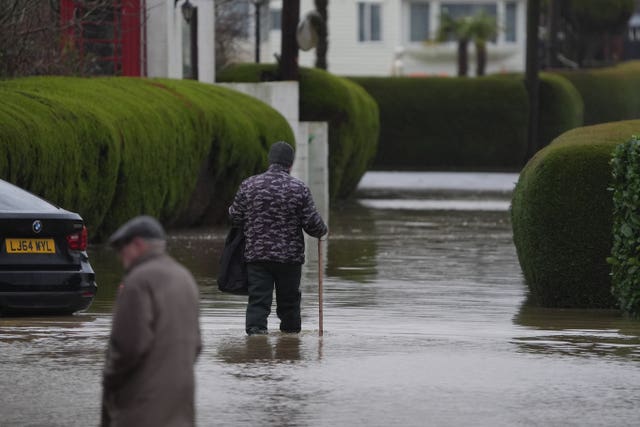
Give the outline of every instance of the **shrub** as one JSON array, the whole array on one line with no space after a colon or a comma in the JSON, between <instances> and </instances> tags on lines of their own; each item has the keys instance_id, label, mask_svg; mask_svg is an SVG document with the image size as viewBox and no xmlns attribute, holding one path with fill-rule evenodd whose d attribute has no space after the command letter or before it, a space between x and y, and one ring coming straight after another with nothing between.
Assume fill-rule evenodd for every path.
<instances>
[{"instance_id":1,"label":"shrub","mask_svg":"<svg viewBox=\"0 0 640 427\"><path fill-rule=\"evenodd\" d=\"M613 247L609 261L612 265L612 272L613 292L618 301L619 305L624 312L634 317L640 316L640 261L639 257L640 239L640 141L636 136L627 142L616 147L612 161L613 189L613 203L614 207L613 216Z\"/></svg>"},{"instance_id":2,"label":"shrub","mask_svg":"<svg viewBox=\"0 0 640 427\"><path fill-rule=\"evenodd\" d=\"M82 212L85 221L93 228L97 228L102 222L111 205L111 201L115 193L121 154L118 130L114 124L104 119L87 107L79 97L74 98L73 94L62 91L63 95L56 97L46 91L60 79L50 80L39 78L25 81L5 81L0 84L0 93L3 101L0 105L0 173L2 178L69 209Z\"/></svg>"},{"instance_id":3,"label":"shrub","mask_svg":"<svg viewBox=\"0 0 640 427\"><path fill-rule=\"evenodd\" d=\"M570 81L560 76L549 73L541 73L540 78L538 139L539 143L538 149L545 147L558 136L567 131L584 125L584 104L580 94Z\"/></svg>"},{"instance_id":4,"label":"shrub","mask_svg":"<svg viewBox=\"0 0 640 427\"><path fill-rule=\"evenodd\" d=\"M606 68L570 71L560 71L554 72L569 80L576 88L582 97L584 104L584 123L587 125L615 121L640 118L640 99L637 95L640 91L640 61L633 61Z\"/></svg>"},{"instance_id":5,"label":"shrub","mask_svg":"<svg viewBox=\"0 0 640 427\"><path fill-rule=\"evenodd\" d=\"M376 153L379 129L378 108L375 102L362 88L346 79L337 77L318 69L300 68L300 119L304 121L326 121L329 125L329 167L330 193L332 198L344 198L353 192L361 178L371 164ZM274 65L249 64L240 64L228 68L217 74L218 80L224 82L257 82L265 78L273 78L276 70Z\"/></svg>"},{"instance_id":6,"label":"shrub","mask_svg":"<svg viewBox=\"0 0 640 427\"><path fill-rule=\"evenodd\" d=\"M461 168L502 169L521 164L525 156L527 119L527 94L521 82L511 79L484 78L480 79L452 78L382 78L366 77L352 79L363 87L379 104L381 125L379 149L374 164L375 169L442 169Z\"/></svg>"},{"instance_id":7,"label":"shrub","mask_svg":"<svg viewBox=\"0 0 640 427\"><path fill-rule=\"evenodd\" d=\"M606 259L611 252L612 206L611 193L607 190L611 175L610 158L615 146L640 130L640 121L623 121L574 129L565 133L535 155L523 169L513 195L511 212L514 240L520 264L529 289L532 302L548 307L610 308L615 306L615 300L611 293L611 280Z\"/></svg>"},{"instance_id":8,"label":"shrub","mask_svg":"<svg viewBox=\"0 0 640 427\"><path fill-rule=\"evenodd\" d=\"M381 127L378 153L373 168L386 169L520 169L526 154L528 117L528 99L522 76L517 74L477 79L453 78L352 78L364 87L379 105ZM544 146L561 133L582 124L582 105L579 95L569 82L557 76L542 74L540 89L540 128L539 135L540 147Z\"/></svg>"},{"instance_id":9,"label":"shrub","mask_svg":"<svg viewBox=\"0 0 640 427\"><path fill-rule=\"evenodd\" d=\"M92 79L41 77L0 82L0 94L3 100L0 112L0 173L2 177L71 210L79 212L91 228L93 236L102 237L130 217L143 213L158 217L165 223L190 224L221 216L204 213L224 211L240 179L266 167L267 141L291 138L292 134L285 119L274 110L252 98L227 89L190 81L152 80L128 78L100 78ZM196 186L207 195L197 208L192 205ZM213 174L213 189L199 183L212 183Z\"/></svg>"}]
</instances>

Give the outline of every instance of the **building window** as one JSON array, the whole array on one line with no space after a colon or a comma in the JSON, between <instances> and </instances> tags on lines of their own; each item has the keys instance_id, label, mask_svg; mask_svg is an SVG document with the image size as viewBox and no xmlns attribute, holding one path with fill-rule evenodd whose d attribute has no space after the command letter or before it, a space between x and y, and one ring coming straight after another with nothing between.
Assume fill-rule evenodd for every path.
<instances>
[{"instance_id":1,"label":"building window","mask_svg":"<svg viewBox=\"0 0 640 427\"><path fill-rule=\"evenodd\" d=\"M429 26L430 16L430 4L423 2L410 2L410 42L420 42L428 40L430 30Z\"/></svg>"},{"instance_id":2,"label":"building window","mask_svg":"<svg viewBox=\"0 0 640 427\"><path fill-rule=\"evenodd\" d=\"M441 5L441 11L443 14L447 14L454 19L457 19L472 16L482 11L491 16L496 17L497 15L497 7L496 3L451 3L443 2Z\"/></svg>"},{"instance_id":3,"label":"building window","mask_svg":"<svg viewBox=\"0 0 640 427\"><path fill-rule=\"evenodd\" d=\"M270 12L270 29L273 30L281 31L282 11L281 9L271 9Z\"/></svg>"},{"instance_id":4,"label":"building window","mask_svg":"<svg viewBox=\"0 0 640 427\"><path fill-rule=\"evenodd\" d=\"M358 2L358 39L360 42L373 41L382 41L381 32L381 6L379 3L363 2Z\"/></svg>"},{"instance_id":5,"label":"building window","mask_svg":"<svg viewBox=\"0 0 640 427\"><path fill-rule=\"evenodd\" d=\"M81 44L83 55L93 57L92 74L103 75L118 75L122 73L122 37L120 25L121 12L120 5L115 5L111 6L101 6L98 8L90 10L76 9L77 16L82 18L78 27L79 33L79 40Z\"/></svg>"},{"instance_id":6,"label":"building window","mask_svg":"<svg viewBox=\"0 0 640 427\"><path fill-rule=\"evenodd\" d=\"M517 4L514 2L506 2L505 19L505 42L516 42L517 40L516 33L517 35L516 29L517 31L516 22L517 18L516 14L517 8Z\"/></svg>"}]
</instances>

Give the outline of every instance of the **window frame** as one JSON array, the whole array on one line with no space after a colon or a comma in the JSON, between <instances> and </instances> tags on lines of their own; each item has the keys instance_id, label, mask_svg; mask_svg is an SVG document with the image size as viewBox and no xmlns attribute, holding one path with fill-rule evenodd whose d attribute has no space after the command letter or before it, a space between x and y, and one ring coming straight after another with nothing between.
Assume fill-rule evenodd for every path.
<instances>
[{"instance_id":1,"label":"window frame","mask_svg":"<svg viewBox=\"0 0 640 427\"><path fill-rule=\"evenodd\" d=\"M407 14L406 23L407 28L406 37L407 42L411 44L422 43L431 39L432 33L432 24L433 18L432 13L432 2L428 0L410 0L405 2ZM412 10L413 6L419 4L426 6L427 10L426 34L426 38L421 40L413 40L413 15Z\"/></svg>"},{"instance_id":2,"label":"window frame","mask_svg":"<svg viewBox=\"0 0 640 427\"><path fill-rule=\"evenodd\" d=\"M383 10L381 2L377 1L358 1L356 4L356 12L357 24L356 28L357 32L357 42L363 44L372 43L377 44L383 42ZM374 20L373 11L375 7L377 10L377 20L378 34L376 39L373 38L374 25L373 18Z\"/></svg>"}]
</instances>

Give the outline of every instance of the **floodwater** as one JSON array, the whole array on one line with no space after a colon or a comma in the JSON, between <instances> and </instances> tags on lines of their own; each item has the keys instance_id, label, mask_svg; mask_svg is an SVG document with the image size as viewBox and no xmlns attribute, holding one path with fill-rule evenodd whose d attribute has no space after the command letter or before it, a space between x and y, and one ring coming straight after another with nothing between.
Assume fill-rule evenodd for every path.
<instances>
[{"instance_id":1,"label":"floodwater","mask_svg":"<svg viewBox=\"0 0 640 427\"><path fill-rule=\"evenodd\" d=\"M640 422L640 323L628 320L611 311L557 310L529 307L512 240L508 212L509 192L516 177L506 174L369 174L365 176L356 199L332 209L324 269L324 337L318 338L317 259L313 252L303 274L303 331L299 336L279 334L275 317L270 318L271 334L260 337L244 337L244 298L219 293L215 287L216 266L225 231L220 228L171 233L170 252L193 271L201 288L202 329L205 347L197 365L197 410L199 426L637 426ZM115 291L121 272L112 253L102 246L91 247L90 255L99 279L100 295L88 312L69 317L0 319L0 426L85 426L97 424L100 398L100 377Z\"/></svg>"}]
</instances>

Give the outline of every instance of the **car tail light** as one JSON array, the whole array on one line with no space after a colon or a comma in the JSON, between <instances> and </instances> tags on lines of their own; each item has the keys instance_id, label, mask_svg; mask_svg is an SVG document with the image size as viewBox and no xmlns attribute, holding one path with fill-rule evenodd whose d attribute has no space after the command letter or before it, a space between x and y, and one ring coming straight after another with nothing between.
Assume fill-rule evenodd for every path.
<instances>
[{"instance_id":1,"label":"car tail light","mask_svg":"<svg viewBox=\"0 0 640 427\"><path fill-rule=\"evenodd\" d=\"M88 238L88 232L86 226L84 226L80 232L66 236L67 241L69 249L74 250L82 251L86 250L87 246Z\"/></svg>"}]
</instances>

